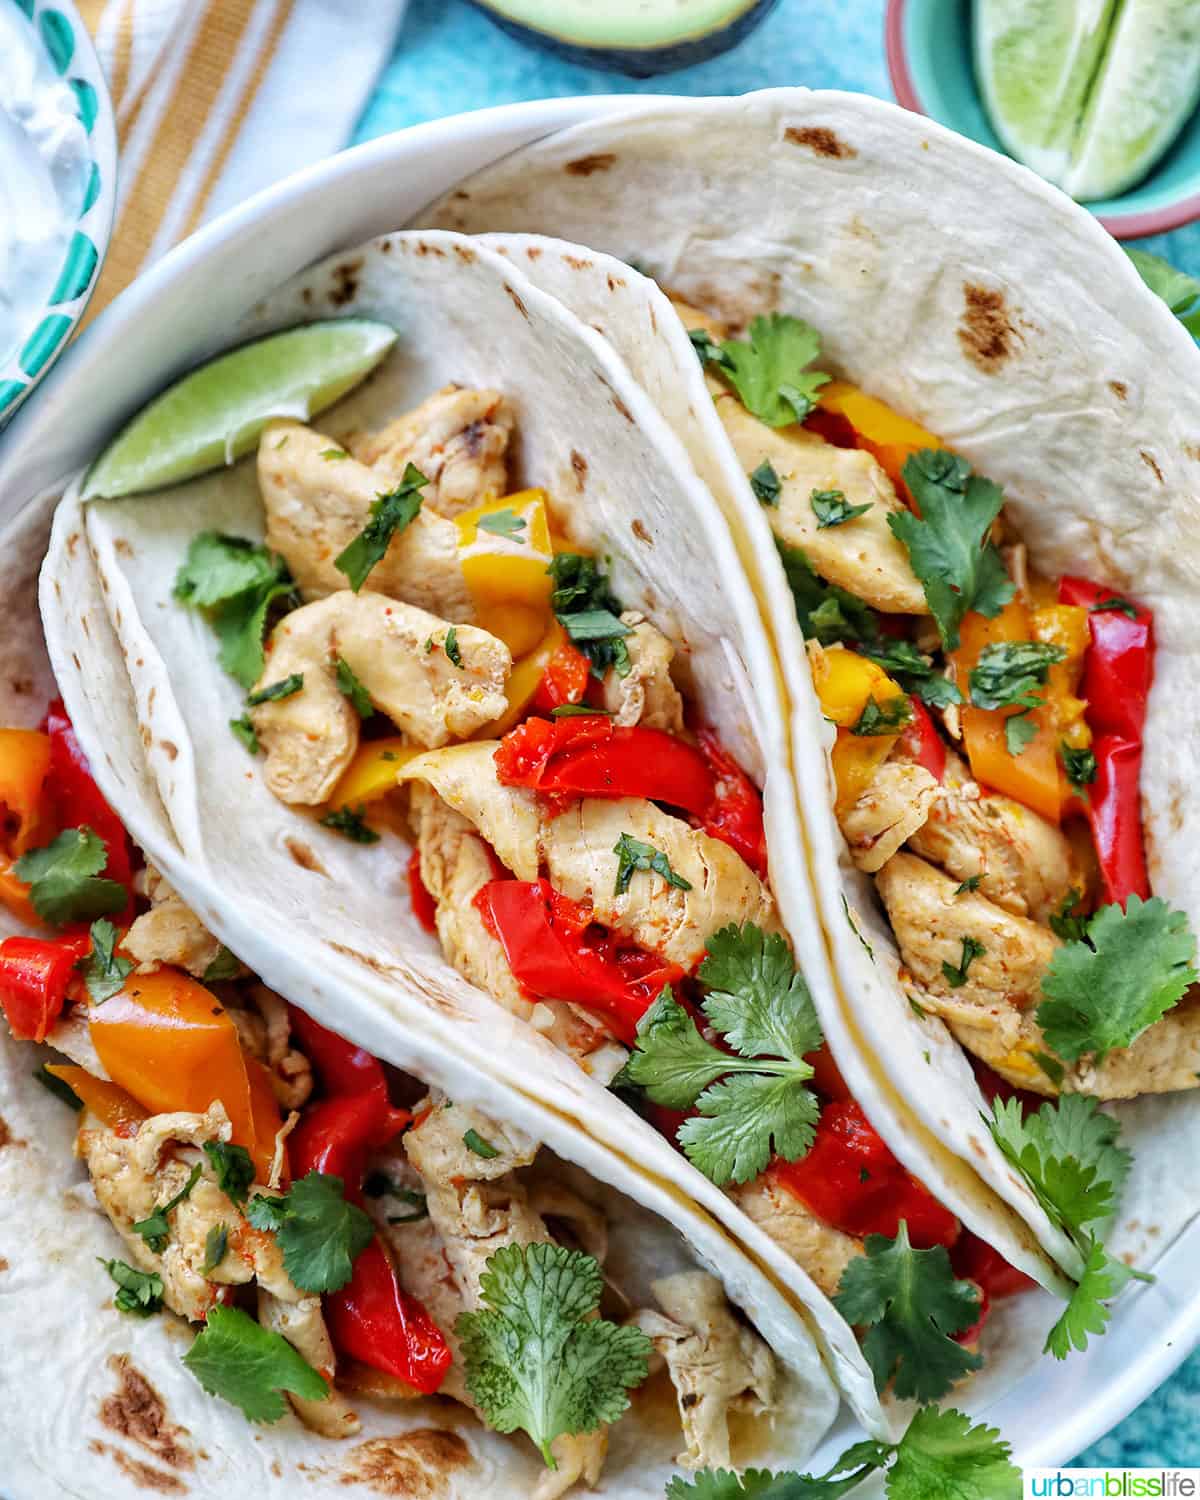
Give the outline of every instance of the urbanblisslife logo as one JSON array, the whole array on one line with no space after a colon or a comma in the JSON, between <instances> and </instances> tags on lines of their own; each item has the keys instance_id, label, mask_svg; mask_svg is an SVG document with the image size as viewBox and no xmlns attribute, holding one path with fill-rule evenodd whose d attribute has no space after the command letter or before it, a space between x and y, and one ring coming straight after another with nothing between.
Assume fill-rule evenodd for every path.
<instances>
[{"instance_id":1,"label":"urbanblisslife logo","mask_svg":"<svg viewBox=\"0 0 1200 1500\"><path fill-rule=\"evenodd\" d=\"M1024 1477L1024 1499L1051 1500L1070 1497L1102 1497L1106 1500L1139 1500L1143 1497L1193 1497L1200 1500L1200 1469L1034 1469L1026 1471Z\"/></svg>"}]
</instances>

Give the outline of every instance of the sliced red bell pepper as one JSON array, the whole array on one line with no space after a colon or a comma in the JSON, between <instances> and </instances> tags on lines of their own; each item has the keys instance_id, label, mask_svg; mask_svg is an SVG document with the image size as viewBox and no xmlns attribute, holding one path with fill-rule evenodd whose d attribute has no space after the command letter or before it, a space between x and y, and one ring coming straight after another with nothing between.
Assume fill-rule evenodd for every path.
<instances>
[{"instance_id":1,"label":"sliced red bell pepper","mask_svg":"<svg viewBox=\"0 0 1200 1500\"><path fill-rule=\"evenodd\" d=\"M912 713L910 721L901 733L896 748L904 757L927 770L940 784L944 779L947 756L946 745L937 730L933 720L926 707L915 695L909 699Z\"/></svg>"},{"instance_id":2,"label":"sliced red bell pepper","mask_svg":"<svg viewBox=\"0 0 1200 1500\"><path fill-rule=\"evenodd\" d=\"M355 1260L350 1282L339 1291L324 1295L324 1311L336 1348L365 1364L394 1375L425 1395L439 1390L453 1359L445 1338L420 1301L403 1291L394 1266L378 1235Z\"/></svg>"},{"instance_id":3,"label":"sliced red bell pepper","mask_svg":"<svg viewBox=\"0 0 1200 1500\"><path fill-rule=\"evenodd\" d=\"M436 934L436 902L424 883L421 873L421 859L419 849L414 847L407 866L407 876L411 903L414 914L422 927L431 934Z\"/></svg>"},{"instance_id":4,"label":"sliced red bell pepper","mask_svg":"<svg viewBox=\"0 0 1200 1500\"><path fill-rule=\"evenodd\" d=\"M1001 1254L984 1240L965 1229L951 1252L951 1259L956 1275L976 1281L989 1299L998 1299L1013 1295L1036 1286L1034 1280L1007 1262Z\"/></svg>"},{"instance_id":5,"label":"sliced red bell pepper","mask_svg":"<svg viewBox=\"0 0 1200 1500\"><path fill-rule=\"evenodd\" d=\"M880 1234L894 1238L901 1220L905 1220L913 1247L953 1246L961 1229L958 1221L923 1184L905 1170L867 1120L858 1104L848 1101L824 1106L813 1146L807 1155L795 1163L776 1160L768 1170L826 1223L850 1235Z\"/></svg>"},{"instance_id":6,"label":"sliced red bell pepper","mask_svg":"<svg viewBox=\"0 0 1200 1500\"><path fill-rule=\"evenodd\" d=\"M757 788L731 755L725 751L713 729L705 727L696 732L699 748L713 778L712 801L698 820L705 832L727 844L764 880L767 874L767 848L763 820L762 798Z\"/></svg>"},{"instance_id":7,"label":"sliced red bell pepper","mask_svg":"<svg viewBox=\"0 0 1200 1500\"><path fill-rule=\"evenodd\" d=\"M325 1095L332 1099L344 1096L369 1096L375 1111L374 1124L367 1132L372 1144L379 1145L390 1139L408 1124L410 1117L408 1111L397 1109L390 1105L386 1075L382 1063L368 1051L339 1036L296 1007L288 1006L291 1028L304 1052L313 1064ZM309 1109L296 1134L304 1130L313 1111Z\"/></svg>"},{"instance_id":8,"label":"sliced red bell pepper","mask_svg":"<svg viewBox=\"0 0 1200 1500\"><path fill-rule=\"evenodd\" d=\"M294 1172L300 1176L312 1170L342 1178L346 1199L360 1202L367 1152L385 1144L411 1121L410 1112L394 1109L383 1095L369 1089L358 1094L337 1094L309 1107L289 1139L290 1154Z\"/></svg>"},{"instance_id":9,"label":"sliced red bell pepper","mask_svg":"<svg viewBox=\"0 0 1200 1500\"><path fill-rule=\"evenodd\" d=\"M14 935L0 943L0 1003L15 1039L43 1042L64 1008L69 986L76 975L75 966L90 947L90 939L85 935L55 940L45 940Z\"/></svg>"},{"instance_id":10,"label":"sliced red bell pepper","mask_svg":"<svg viewBox=\"0 0 1200 1500\"><path fill-rule=\"evenodd\" d=\"M528 882L501 879L482 886L475 899L486 924L503 945L513 975L522 986L538 997L573 1002L603 1017L616 1037L632 1045L639 1019L666 984L676 984L683 976L682 969L636 947L620 945L614 936L593 937L589 912L552 891L548 881Z\"/></svg>"},{"instance_id":11,"label":"sliced red bell pepper","mask_svg":"<svg viewBox=\"0 0 1200 1500\"><path fill-rule=\"evenodd\" d=\"M664 731L641 727L614 726L609 718L598 715L554 721L531 717L503 738L494 755L498 778L505 785L524 786L555 797L642 798L662 802L701 817L713 802L714 777L700 750Z\"/></svg>"},{"instance_id":12,"label":"sliced red bell pepper","mask_svg":"<svg viewBox=\"0 0 1200 1500\"><path fill-rule=\"evenodd\" d=\"M584 699L590 681L590 662L570 641L564 641L554 653L546 667L532 701L532 708L538 714L549 715L554 708L569 704L580 704Z\"/></svg>"},{"instance_id":13,"label":"sliced red bell pepper","mask_svg":"<svg viewBox=\"0 0 1200 1500\"><path fill-rule=\"evenodd\" d=\"M1150 894L1141 817L1140 780L1144 727L1153 672L1153 614L1113 590L1069 576L1060 580L1059 601L1087 608L1091 642L1085 656L1081 691L1088 703L1086 719L1096 737L1092 747L1097 769L1096 780L1088 787L1087 812L1100 868L1103 902L1123 904L1132 893L1146 899Z\"/></svg>"}]
</instances>

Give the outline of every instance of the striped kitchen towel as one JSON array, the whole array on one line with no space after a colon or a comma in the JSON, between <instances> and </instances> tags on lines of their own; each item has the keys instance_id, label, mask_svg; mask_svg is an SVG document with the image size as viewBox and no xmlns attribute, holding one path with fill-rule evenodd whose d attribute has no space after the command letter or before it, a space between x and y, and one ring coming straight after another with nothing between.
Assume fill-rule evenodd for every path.
<instances>
[{"instance_id":1,"label":"striped kitchen towel","mask_svg":"<svg viewBox=\"0 0 1200 1500\"><path fill-rule=\"evenodd\" d=\"M78 0L79 9L94 37L113 97L119 148L118 200L113 238L88 317L95 315L147 265L207 220L296 169L327 156L345 144L393 47L406 0Z\"/></svg>"}]
</instances>

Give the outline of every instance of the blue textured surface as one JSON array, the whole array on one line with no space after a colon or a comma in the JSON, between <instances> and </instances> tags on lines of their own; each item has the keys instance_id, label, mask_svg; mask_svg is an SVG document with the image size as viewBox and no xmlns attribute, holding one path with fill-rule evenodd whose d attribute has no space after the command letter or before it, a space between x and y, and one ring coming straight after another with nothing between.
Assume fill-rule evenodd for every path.
<instances>
[{"instance_id":1,"label":"blue textured surface","mask_svg":"<svg viewBox=\"0 0 1200 1500\"><path fill-rule=\"evenodd\" d=\"M657 80L637 81L570 64L508 38L463 0L412 0L395 53L361 121L356 140L364 140L404 126L471 109L534 98L612 92L736 93L767 86L791 84L845 88L891 97L883 49L883 0L785 0L744 43L722 56ZM1200 1351L1168 1383L1077 1462L1091 1466L1195 1465L1200 1447ZM1200 223L1141 243L1200 276Z\"/></svg>"}]
</instances>

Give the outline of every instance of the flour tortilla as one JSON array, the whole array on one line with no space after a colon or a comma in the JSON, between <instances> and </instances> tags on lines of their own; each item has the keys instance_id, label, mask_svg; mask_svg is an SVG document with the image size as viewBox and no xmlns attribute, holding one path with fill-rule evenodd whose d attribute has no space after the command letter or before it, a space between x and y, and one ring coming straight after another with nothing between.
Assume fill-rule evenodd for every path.
<instances>
[{"instance_id":1,"label":"flour tortilla","mask_svg":"<svg viewBox=\"0 0 1200 1500\"><path fill-rule=\"evenodd\" d=\"M564 1054L457 974L411 912L405 877L409 847L390 833L372 848L355 845L274 799L227 724L242 712L242 694L216 662L216 640L204 620L172 598L173 579L191 538L204 528L261 538L264 518L252 461L161 494L80 506L75 487L59 505L41 587L41 606L55 675L100 784L141 844L211 929L269 983L339 1031L386 1057L415 1037L519 1091L616 1155L618 1167L671 1204L677 1223L740 1240L749 1257L729 1251L749 1279L758 1265L796 1309L783 1334L815 1343L855 1414L874 1434L892 1430L853 1332L805 1273L651 1127ZM291 282L230 334L230 342L333 313L382 318L400 333L395 351L367 384L320 420L332 437L379 425L450 381L501 388L514 404L519 435L518 484L537 484L573 503L562 508L573 539L607 556L617 596L645 612L677 642L704 713L739 759L764 780L768 818L796 818L776 666L751 590L734 566L728 529L682 449L607 345L493 253L446 235L397 235L329 261ZM720 598L710 588L717 568L728 574Z\"/></svg>"},{"instance_id":2,"label":"flour tortilla","mask_svg":"<svg viewBox=\"0 0 1200 1500\"><path fill-rule=\"evenodd\" d=\"M1004 1250L1001 1202L1019 1211L1069 1275L1079 1271L1074 1249L1030 1211L1025 1187L979 1125L985 1104L962 1054L939 1020L914 1016L896 983L897 954L866 877L853 869L831 811L830 732L819 712L792 606L766 523L727 442L682 329L645 278L592 252L632 262L691 303L735 324L774 309L807 318L823 335L820 368L849 379L926 426L1004 488L1009 511L1042 571L1078 573L1135 596L1154 610L1158 651L1143 765L1143 805L1152 888L1200 928L1200 800L1194 795L1200 605L1200 358L1192 341L1091 216L1023 168L910 113L862 95L787 89L728 99L663 102L554 135L486 169L420 216L421 222L496 236L522 268L610 338L678 434L742 540L742 556L770 622L791 705L791 752L805 817L807 868L838 978L836 1002L806 967L840 1066L894 1151L916 1171L914 1143L933 1138L988 1184L991 1207L976 1229ZM1150 1097L1110 1107L1136 1160L1109 1242L1119 1255L1150 1266L1200 1210L1200 1108L1194 1095ZM590 247L532 246L513 236L526 230ZM853 910L865 944L848 923L844 900ZM780 894L804 900L799 882Z\"/></svg>"},{"instance_id":3,"label":"flour tortilla","mask_svg":"<svg viewBox=\"0 0 1200 1500\"><path fill-rule=\"evenodd\" d=\"M83 1167L72 1155L76 1117L31 1076L49 1050L14 1041L0 1025L0 1198L8 1207L0 1219L0 1436L5 1500L42 1500L52 1492L92 1500L134 1500L148 1489L199 1496L250 1492L269 1497L294 1494L299 1473L316 1500L367 1490L441 1500L530 1495L543 1469L527 1440L491 1433L459 1404L439 1398L390 1403L351 1397L364 1431L343 1443L320 1438L289 1414L277 1425L252 1427L235 1408L205 1394L180 1361L193 1334L171 1314L142 1320L118 1314L98 1258L122 1256L121 1242L96 1204ZM606 1268L637 1305L648 1305L652 1279L699 1264L713 1271L774 1348L784 1371L780 1412L771 1426L756 1423L738 1461L774 1467L807 1459L835 1418L838 1393L817 1343L792 1304L711 1219L669 1186L643 1178L557 1113L465 1064L421 1025L400 1026L362 985L337 980L311 943L282 943L266 928L262 901L219 924L220 935L275 988L371 1050L459 1101L516 1125L557 1154L577 1191L605 1210L611 1239ZM86 548L68 541L44 585L54 595L59 586L92 625L94 645L80 667L108 714L92 763L109 796L123 804L132 836L163 869L186 869L185 895L208 918L227 907L204 875L184 859L143 756L131 687ZM36 585L57 496L36 501L0 538L0 612L6 646L0 683L0 724L33 728L57 689L37 622ZM623 1496L659 1500L682 1442L677 1420L659 1385L614 1427L602 1484ZM0 937L18 929L0 916Z\"/></svg>"}]
</instances>

